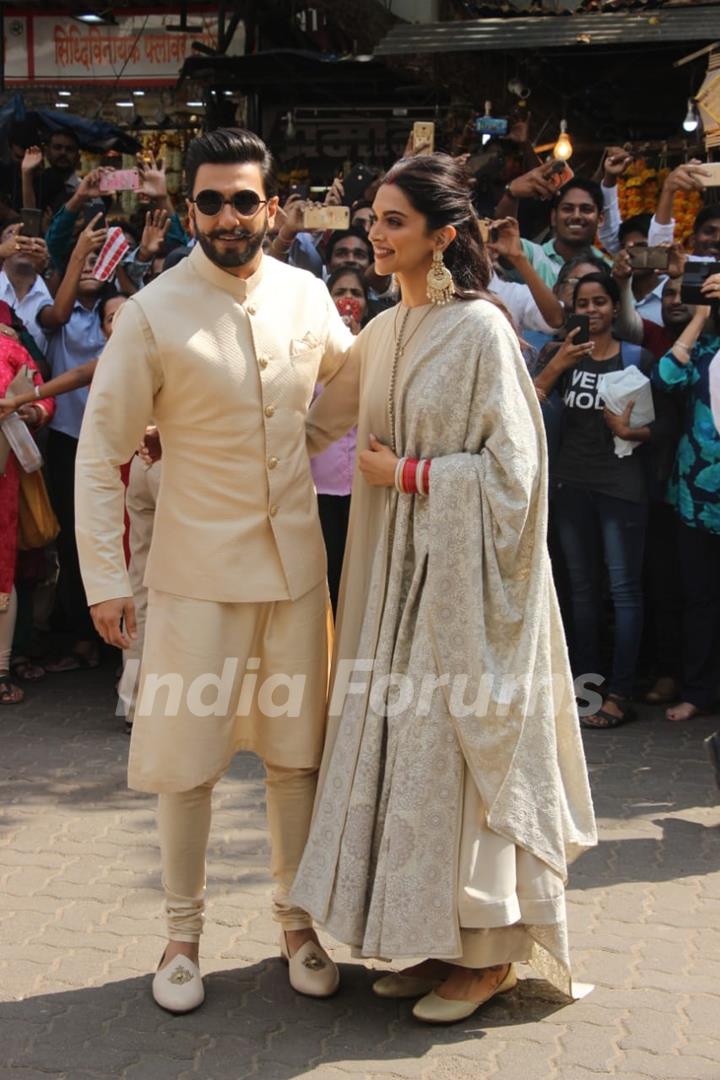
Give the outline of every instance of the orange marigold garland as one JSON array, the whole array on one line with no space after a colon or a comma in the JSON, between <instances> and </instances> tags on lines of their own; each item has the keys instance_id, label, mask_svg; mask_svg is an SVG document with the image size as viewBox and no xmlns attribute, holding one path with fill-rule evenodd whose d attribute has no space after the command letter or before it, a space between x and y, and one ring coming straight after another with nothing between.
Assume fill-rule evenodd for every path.
<instances>
[{"instance_id":1,"label":"orange marigold garland","mask_svg":"<svg viewBox=\"0 0 720 1080\"><path fill-rule=\"evenodd\" d=\"M632 163L624 177L619 178L618 193L621 215L623 220L644 213L654 213L660 191L669 171L667 168L656 169L648 165L647 161L641 158ZM676 223L675 239L684 243L691 234L694 219L703 204L702 193L695 191L687 193L680 192L675 195L673 206L673 212Z\"/></svg>"}]
</instances>

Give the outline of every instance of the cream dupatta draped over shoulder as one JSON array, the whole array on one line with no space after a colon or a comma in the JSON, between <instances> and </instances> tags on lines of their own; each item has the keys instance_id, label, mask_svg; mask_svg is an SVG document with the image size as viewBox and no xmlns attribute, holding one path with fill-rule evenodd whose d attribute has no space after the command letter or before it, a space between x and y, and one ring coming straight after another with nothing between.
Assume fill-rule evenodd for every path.
<instances>
[{"instance_id":1,"label":"cream dupatta draped over shoulder","mask_svg":"<svg viewBox=\"0 0 720 1080\"><path fill-rule=\"evenodd\" d=\"M547 552L547 455L539 405L511 326L494 304L479 299L411 313L397 379L395 414L397 453L433 459L429 498L399 496L393 489L370 487L356 471L343 577L330 700L328 735L310 839L291 896L335 936L368 957L459 957L462 951L457 882L465 768L478 788L489 829L541 860L565 880L568 862L597 839L565 643ZM360 337L358 448L367 447L369 432L389 444L387 396L394 349L395 311L375 319ZM353 419L352 371L347 370L323 394L309 416L309 448L322 449L334 420ZM532 961L555 983L570 993L569 959L564 914L560 925L535 928Z\"/></svg>"}]
</instances>

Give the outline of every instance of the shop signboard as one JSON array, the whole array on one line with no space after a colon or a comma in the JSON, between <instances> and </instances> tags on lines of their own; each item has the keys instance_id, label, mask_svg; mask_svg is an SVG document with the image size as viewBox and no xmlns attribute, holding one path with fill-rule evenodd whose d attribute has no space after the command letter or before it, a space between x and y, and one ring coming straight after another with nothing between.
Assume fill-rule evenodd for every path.
<instances>
[{"instance_id":1,"label":"shop signboard","mask_svg":"<svg viewBox=\"0 0 720 1080\"><path fill-rule=\"evenodd\" d=\"M187 33L168 30L166 26L179 25L180 14L117 16L117 25L90 25L71 19L67 15L9 16L4 18L5 48L5 85L102 84L136 84L141 83L174 84L185 59L193 54L192 43L198 41L210 48L217 48L218 22L216 17L206 14L191 14L190 23L203 29ZM227 55L236 55L244 51L244 29L241 22Z\"/></svg>"}]
</instances>

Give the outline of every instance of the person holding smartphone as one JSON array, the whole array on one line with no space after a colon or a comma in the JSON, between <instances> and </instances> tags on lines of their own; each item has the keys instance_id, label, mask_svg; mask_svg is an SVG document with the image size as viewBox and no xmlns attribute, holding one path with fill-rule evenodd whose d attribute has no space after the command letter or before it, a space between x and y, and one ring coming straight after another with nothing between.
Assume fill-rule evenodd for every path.
<instances>
[{"instance_id":1,"label":"person holding smartphone","mask_svg":"<svg viewBox=\"0 0 720 1080\"><path fill-rule=\"evenodd\" d=\"M717 689L720 682L720 486L716 480L720 469L720 436L713 420L710 380L711 365L720 350L717 304L720 300L720 273L708 277L702 287L702 293L712 305L697 305L691 319L653 371L653 381L660 391L677 397L684 405L683 429L667 494L677 518L677 538L683 595L682 630L682 683L675 703L665 713L670 721L685 721L710 710L717 699Z\"/></svg>"},{"instance_id":2,"label":"person holding smartphone","mask_svg":"<svg viewBox=\"0 0 720 1080\"><path fill-rule=\"evenodd\" d=\"M604 408L598 387L600 376L625 368L622 346L612 335L620 297L617 284L608 274L594 273L582 277L574 288L573 312L582 318L534 381L541 400L554 393L562 400L562 425L551 477L552 512L556 534L569 577L572 626L568 635L574 677L601 673L599 631L602 606L601 569L603 560L608 567L615 620L615 638L611 670L604 687L602 708L593 716L580 718L585 727L614 728L634 718L631 702L643 621L642 574L649 483L638 451L621 458L614 453L614 436L641 444L651 440L651 427L631 427L631 405L619 416ZM639 365L649 371L652 358L644 354Z\"/></svg>"}]
</instances>

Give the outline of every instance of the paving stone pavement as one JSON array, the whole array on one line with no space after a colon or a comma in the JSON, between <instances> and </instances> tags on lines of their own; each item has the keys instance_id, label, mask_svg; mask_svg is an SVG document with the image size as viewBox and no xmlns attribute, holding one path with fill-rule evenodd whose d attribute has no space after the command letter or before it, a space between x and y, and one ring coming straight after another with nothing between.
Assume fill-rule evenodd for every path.
<instances>
[{"instance_id":1,"label":"paving stone pavement","mask_svg":"<svg viewBox=\"0 0 720 1080\"><path fill-rule=\"evenodd\" d=\"M343 988L331 1001L311 1001L290 991L268 911L269 891L261 764L250 755L240 755L217 791L209 863L210 902L202 955L208 996L204 1008L183 1019L164 1014L151 1001L149 973L158 961L163 941L153 797L129 792L125 785L126 738L114 713L112 668L57 676L29 688L23 706L0 708L0 1080L105 1080L189 1080L403 1078L418 1080L594 1080L605 1075L634 1080L720 1080L720 801L701 739L718 725L717 717L671 726L658 710L646 710L639 721L616 732L588 733L585 739L601 836L600 846L573 865L567 900L577 979L597 984L589 998L569 1005L525 967L519 988L453 1028L429 1028L411 1020L409 1004L381 1002L369 992L374 972L351 959L345 947L331 949L342 968Z\"/></svg>"}]
</instances>

